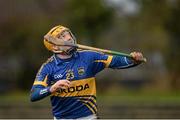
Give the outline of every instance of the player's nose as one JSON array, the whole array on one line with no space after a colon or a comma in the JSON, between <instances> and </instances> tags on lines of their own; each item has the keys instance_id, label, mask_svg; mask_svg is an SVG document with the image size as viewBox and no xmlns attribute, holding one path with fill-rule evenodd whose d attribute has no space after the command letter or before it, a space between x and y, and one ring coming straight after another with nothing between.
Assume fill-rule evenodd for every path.
<instances>
[{"instance_id":1,"label":"player's nose","mask_svg":"<svg viewBox=\"0 0 180 120\"><path fill-rule=\"evenodd\" d=\"M66 41L70 41L72 38L68 33L65 37Z\"/></svg>"}]
</instances>

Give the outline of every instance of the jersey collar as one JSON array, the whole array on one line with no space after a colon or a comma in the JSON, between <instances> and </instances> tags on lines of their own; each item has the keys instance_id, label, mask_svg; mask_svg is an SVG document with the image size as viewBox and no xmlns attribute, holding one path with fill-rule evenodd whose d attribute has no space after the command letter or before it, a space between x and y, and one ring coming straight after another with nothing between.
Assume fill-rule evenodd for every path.
<instances>
[{"instance_id":1,"label":"jersey collar","mask_svg":"<svg viewBox=\"0 0 180 120\"><path fill-rule=\"evenodd\" d=\"M65 62L69 61L78 57L78 53L77 52L73 54L71 58L65 59L63 59L59 58L55 53L53 56L54 59L56 64L58 65L64 62Z\"/></svg>"}]
</instances>

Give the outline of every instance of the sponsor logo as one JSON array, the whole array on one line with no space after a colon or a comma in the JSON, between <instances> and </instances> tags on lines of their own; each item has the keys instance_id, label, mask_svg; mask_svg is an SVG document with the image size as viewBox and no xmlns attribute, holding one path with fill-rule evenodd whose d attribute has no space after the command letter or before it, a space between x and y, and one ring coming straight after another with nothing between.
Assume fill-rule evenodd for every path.
<instances>
[{"instance_id":1,"label":"sponsor logo","mask_svg":"<svg viewBox=\"0 0 180 120\"><path fill-rule=\"evenodd\" d=\"M89 89L89 85L87 84L83 85L81 85L70 87L67 89L61 89L57 92L60 93L71 93L75 92L79 91L77 92L82 91L88 89Z\"/></svg>"},{"instance_id":2,"label":"sponsor logo","mask_svg":"<svg viewBox=\"0 0 180 120\"><path fill-rule=\"evenodd\" d=\"M63 75L61 74L56 74L58 75L54 75L55 80L56 79L59 79L63 77Z\"/></svg>"}]
</instances>

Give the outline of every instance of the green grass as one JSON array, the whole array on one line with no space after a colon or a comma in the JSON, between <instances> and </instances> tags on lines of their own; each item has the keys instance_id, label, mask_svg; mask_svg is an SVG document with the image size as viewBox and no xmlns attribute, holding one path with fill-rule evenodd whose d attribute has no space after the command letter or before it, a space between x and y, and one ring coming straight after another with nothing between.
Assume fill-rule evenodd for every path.
<instances>
[{"instance_id":1,"label":"green grass","mask_svg":"<svg viewBox=\"0 0 180 120\"><path fill-rule=\"evenodd\" d=\"M151 103L173 103L180 104L180 92L173 92L163 93L165 92L161 93L159 92L154 93L148 92L143 93L129 92L123 92L123 93L107 95L103 95L98 97L98 100L101 101L108 103L112 103L115 104L121 102L138 103L148 102Z\"/></svg>"},{"instance_id":2,"label":"green grass","mask_svg":"<svg viewBox=\"0 0 180 120\"><path fill-rule=\"evenodd\" d=\"M97 97L97 101L99 101L105 103L110 103L115 104L121 102L138 103L144 102L155 103L176 103L180 104L180 92L172 92L164 93L166 92L160 93L155 93L147 92L143 93L133 92L120 92L122 93L110 94L98 94ZM23 92L25 93L19 92L14 93L1 95L0 96L0 101L1 103L8 102L21 102L30 104L30 97L28 92ZM49 100L49 98L47 98L40 101L38 102L41 103L48 102Z\"/></svg>"},{"instance_id":3,"label":"green grass","mask_svg":"<svg viewBox=\"0 0 180 120\"><path fill-rule=\"evenodd\" d=\"M12 104L17 103L15 104L21 103L25 105L32 104L31 100L30 102L30 94L27 92L13 92L15 93L11 93L2 95L0 95L1 100L0 98L0 103L7 104L5 103L9 104ZM40 101L38 101L34 103L33 104L38 105L44 105L42 104L47 103L49 102L49 98L48 97L44 99L43 99Z\"/></svg>"}]
</instances>

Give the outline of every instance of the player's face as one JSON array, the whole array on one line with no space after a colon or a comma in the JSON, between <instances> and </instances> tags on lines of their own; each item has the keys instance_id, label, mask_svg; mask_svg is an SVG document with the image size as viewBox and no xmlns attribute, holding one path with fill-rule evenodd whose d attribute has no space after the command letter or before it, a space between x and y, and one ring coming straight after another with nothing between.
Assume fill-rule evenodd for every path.
<instances>
[{"instance_id":1,"label":"player's face","mask_svg":"<svg viewBox=\"0 0 180 120\"><path fill-rule=\"evenodd\" d=\"M67 41L71 43L75 42L74 41L71 35L68 31L63 31L65 32L61 33L60 38L61 39L65 41Z\"/></svg>"},{"instance_id":2,"label":"player's face","mask_svg":"<svg viewBox=\"0 0 180 120\"><path fill-rule=\"evenodd\" d=\"M74 41L72 35L71 36L70 32L66 31L62 32L58 37L60 39L67 42L74 44ZM61 46L61 48L63 48L65 50L71 49L71 47L69 46Z\"/></svg>"}]
</instances>

